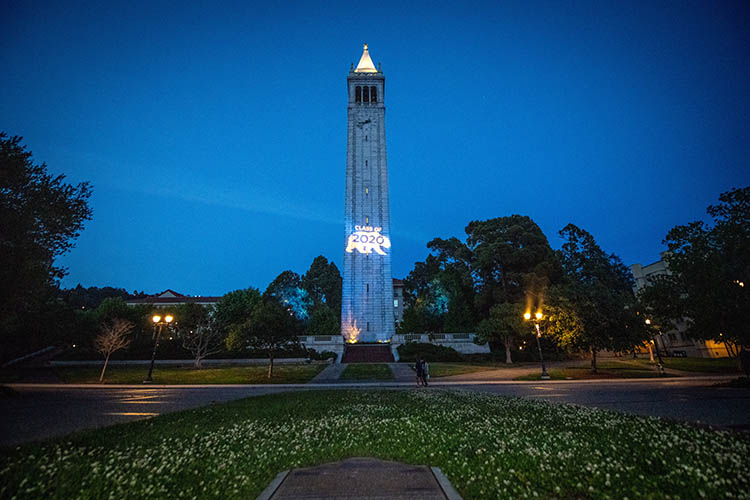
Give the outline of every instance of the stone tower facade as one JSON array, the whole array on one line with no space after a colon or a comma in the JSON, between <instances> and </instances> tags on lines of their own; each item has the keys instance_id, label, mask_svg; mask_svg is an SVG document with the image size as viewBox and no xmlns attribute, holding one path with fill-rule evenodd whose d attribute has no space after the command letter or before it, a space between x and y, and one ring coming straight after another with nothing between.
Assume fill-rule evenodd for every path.
<instances>
[{"instance_id":1,"label":"stone tower facade","mask_svg":"<svg viewBox=\"0 0 750 500\"><path fill-rule=\"evenodd\" d=\"M395 332L391 259L390 220L385 134L384 76L381 70L375 68L365 44L363 54L356 69L351 70L347 78L348 88L348 131L346 173L345 223L345 248L343 266L342 315L342 335L346 342L389 342Z\"/></svg>"}]
</instances>

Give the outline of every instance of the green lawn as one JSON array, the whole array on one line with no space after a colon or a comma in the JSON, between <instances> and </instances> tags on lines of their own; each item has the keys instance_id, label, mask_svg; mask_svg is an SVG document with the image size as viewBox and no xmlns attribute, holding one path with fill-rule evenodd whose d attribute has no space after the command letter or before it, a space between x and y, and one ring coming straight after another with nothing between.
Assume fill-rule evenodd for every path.
<instances>
[{"instance_id":1,"label":"green lawn","mask_svg":"<svg viewBox=\"0 0 750 500\"><path fill-rule=\"evenodd\" d=\"M590 364L591 363L579 366L548 370L551 380L580 379L600 379L623 378L648 378L661 377L655 365L646 365L629 360L627 361L605 361L597 363L597 374L591 373ZM514 380L540 380L541 376L541 367L539 373L521 376Z\"/></svg>"},{"instance_id":2,"label":"green lawn","mask_svg":"<svg viewBox=\"0 0 750 500\"><path fill-rule=\"evenodd\" d=\"M715 373L723 373L730 374L739 373L739 369L738 360L730 358L701 358L689 357L683 358L663 357L664 367L672 369L690 372ZM652 366L649 360L641 358L635 361L640 364Z\"/></svg>"},{"instance_id":3,"label":"green lawn","mask_svg":"<svg viewBox=\"0 0 750 500\"><path fill-rule=\"evenodd\" d=\"M55 441L8 450L0 458L0 497L25 499L112 498L199 498L240 499L255 498L281 470L362 456L440 467L465 499L572 498L746 498L750 487L750 440L740 434L717 431L609 411L523 399L464 392L421 389L408 391L355 390L291 392L246 399L83 433Z\"/></svg>"},{"instance_id":4,"label":"green lawn","mask_svg":"<svg viewBox=\"0 0 750 500\"><path fill-rule=\"evenodd\" d=\"M242 384L277 383L306 383L327 366L322 364L302 364L298 365L278 364L274 366L273 379L267 379L267 365L249 366L227 366L196 369L185 367L163 366L156 365L152 376L154 384ZM141 384L148 372L148 366L130 367L108 367L103 383L116 384ZM90 368L73 367L69 368L60 368L56 370L60 378L67 383L99 383L100 368Z\"/></svg>"},{"instance_id":5,"label":"green lawn","mask_svg":"<svg viewBox=\"0 0 750 500\"><path fill-rule=\"evenodd\" d=\"M392 372L387 364L360 363L362 364L349 364L340 376L339 380L392 380L393 376Z\"/></svg>"},{"instance_id":6,"label":"green lawn","mask_svg":"<svg viewBox=\"0 0 750 500\"><path fill-rule=\"evenodd\" d=\"M457 363L435 362L429 364L430 377L444 377L469 373L481 372L486 371L501 370L505 368L516 368L529 366L529 363L515 363L511 364L499 363L477 363L473 364L467 363Z\"/></svg>"}]
</instances>

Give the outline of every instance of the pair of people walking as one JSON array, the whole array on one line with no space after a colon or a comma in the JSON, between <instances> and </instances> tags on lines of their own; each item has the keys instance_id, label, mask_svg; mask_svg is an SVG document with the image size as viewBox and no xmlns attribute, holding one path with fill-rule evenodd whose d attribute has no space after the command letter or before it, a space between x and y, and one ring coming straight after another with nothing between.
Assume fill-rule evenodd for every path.
<instances>
[{"instance_id":1,"label":"pair of people walking","mask_svg":"<svg viewBox=\"0 0 750 500\"><path fill-rule=\"evenodd\" d=\"M420 358L415 364L415 368L417 380L417 386L427 386L428 384L427 380L429 379L429 367L428 363L423 359L425 358Z\"/></svg>"}]
</instances>

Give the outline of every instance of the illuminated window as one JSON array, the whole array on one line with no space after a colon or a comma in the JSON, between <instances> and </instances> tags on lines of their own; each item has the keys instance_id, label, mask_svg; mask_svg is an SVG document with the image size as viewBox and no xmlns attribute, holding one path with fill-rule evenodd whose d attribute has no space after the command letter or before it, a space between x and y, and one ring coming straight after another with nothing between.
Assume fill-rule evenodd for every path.
<instances>
[{"instance_id":1,"label":"illuminated window","mask_svg":"<svg viewBox=\"0 0 750 500\"><path fill-rule=\"evenodd\" d=\"M366 195L369 194L369 189L370 188L366 187L365 192Z\"/></svg>"},{"instance_id":2,"label":"illuminated window","mask_svg":"<svg viewBox=\"0 0 750 500\"><path fill-rule=\"evenodd\" d=\"M375 86L372 86L370 89L370 98L372 103L377 103L377 90Z\"/></svg>"},{"instance_id":3,"label":"illuminated window","mask_svg":"<svg viewBox=\"0 0 750 500\"><path fill-rule=\"evenodd\" d=\"M369 216L366 216L366 224L369 224Z\"/></svg>"},{"instance_id":4,"label":"illuminated window","mask_svg":"<svg viewBox=\"0 0 750 500\"><path fill-rule=\"evenodd\" d=\"M356 86L355 89L355 102L360 103L362 99L362 89L360 86Z\"/></svg>"},{"instance_id":5,"label":"illuminated window","mask_svg":"<svg viewBox=\"0 0 750 500\"><path fill-rule=\"evenodd\" d=\"M365 86L362 90L363 90L363 102L368 103L369 101L369 87Z\"/></svg>"},{"instance_id":6,"label":"illuminated window","mask_svg":"<svg viewBox=\"0 0 750 500\"><path fill-rule=\"evenodd\" d=\"M394 307L396 307L397 309L398 305L398 299L394 299Z\"/></svg>"}]
</instances>

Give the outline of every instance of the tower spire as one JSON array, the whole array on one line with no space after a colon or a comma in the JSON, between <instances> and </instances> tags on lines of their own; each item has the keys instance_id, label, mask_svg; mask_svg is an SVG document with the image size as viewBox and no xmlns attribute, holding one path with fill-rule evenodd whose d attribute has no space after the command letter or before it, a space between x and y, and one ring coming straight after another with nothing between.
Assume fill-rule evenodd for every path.
<instances>
[{"instance_id":1,"label":"tower spire","mask_svg":"<svg viewBox=\"0 0 750 500\"><path fill-rule=\"evenodd\" d=\"M377 73L378 71L375 67L369 53L368 46L365 42L363 53L357 67L353 72L362 73Z\"/></svg>"}]
</instances>

